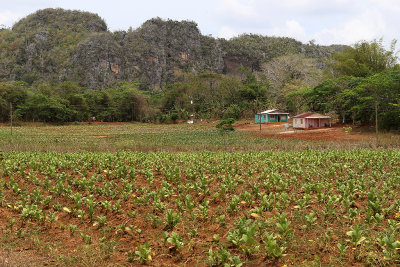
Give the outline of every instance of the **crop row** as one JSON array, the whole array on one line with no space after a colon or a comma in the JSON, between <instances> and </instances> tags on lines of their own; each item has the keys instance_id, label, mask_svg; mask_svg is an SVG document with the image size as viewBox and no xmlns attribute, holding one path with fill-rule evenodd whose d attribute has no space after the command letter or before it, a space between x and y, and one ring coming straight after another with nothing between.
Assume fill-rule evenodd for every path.
<instances>
[{"instance_id":1,"label":"crop row","mask_svg":"<svg viewBox=\"0 0 400 267\"><path fill-rule=\"evenodd\" d=\"M324 264L354 263L381 264L399 264L400 234L400 151L349 150L315 151L310 150L301 152L191 153L135 153L129 152L107 153L67 153L13 152L0 154L0 210L7 215L2 218L2 236L11 239L28 238L35 231L40 233L35 237L57 248L57 240L63 240L64 254L59 260L68 261L83 260L70 252L82 245L87 245L101 253L102 260L111 262L158 263L190 263L214 266L252 264L306 264L317 261Z\"/></svg>"}]
</instances>

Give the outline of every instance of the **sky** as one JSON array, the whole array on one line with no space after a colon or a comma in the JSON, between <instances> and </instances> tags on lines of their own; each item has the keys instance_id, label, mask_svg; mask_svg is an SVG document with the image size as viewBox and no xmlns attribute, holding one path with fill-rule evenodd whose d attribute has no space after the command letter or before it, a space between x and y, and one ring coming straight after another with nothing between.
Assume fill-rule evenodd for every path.
<instances>
[{"instance_id":1,"label":"sky","mask_svg":"<svg viewBox=\"0 0 400 267\"><path fill-rule=\"evenodd\" d=\"M9 1L1 0L0 11L0 25L10 27L20 19L40 9L49 8L55 8L74 9L96 13L105 20L110 30L127 30L130 26L135 29L147 20L155 17L177 20L190 20L196 22L202 34L229 39L244 33L251 33L272 36L280 36L291 37L306 43L312 40L321 45L340 44L352 45L357 42L363 40L369 41L383 37L385 44L389 44L391 40L400 38L400 31L397 27L400 23L400 0L239 0L98 0L17 0Z\"/></svg>"}]
</instances>

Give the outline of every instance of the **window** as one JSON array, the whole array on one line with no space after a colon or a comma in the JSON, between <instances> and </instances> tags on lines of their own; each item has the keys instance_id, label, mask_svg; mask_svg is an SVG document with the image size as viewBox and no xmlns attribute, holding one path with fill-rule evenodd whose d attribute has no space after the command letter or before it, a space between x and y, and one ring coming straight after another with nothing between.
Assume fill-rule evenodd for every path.
<instances>
[{"instance_id":1,"label":"window","mask_svg":"<svg viewBox=\"0 0 400 267\"><path fill-rule=\"evenodd\" d=\"M300 124L303 124L303 119L300 119Z\"/></svg>"},{"instance_id":2,"label":"window","mask_svg":"<svg viewBox=\"0 0 400 267\"><path fill-rule=\"evenodd\" d=\"M270 115L270 120L275 120L275 115Z\"/></svg>"}]
</instances>

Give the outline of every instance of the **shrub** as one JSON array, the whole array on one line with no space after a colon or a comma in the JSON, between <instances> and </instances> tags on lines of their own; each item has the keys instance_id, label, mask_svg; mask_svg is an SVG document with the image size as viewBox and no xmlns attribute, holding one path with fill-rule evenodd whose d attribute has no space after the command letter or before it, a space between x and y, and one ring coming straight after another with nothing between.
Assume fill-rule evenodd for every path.
<instances>
[{"instance_id":1,"label":"shrub","mask_svg":"<svg viewBox=\"0 0 400 267\"><path fill-rule=\"evenodd\" d=\"M242 110L237 104L231 104L225 111L223 115L224 120L225 119L234 118L236 120L241 118Z\"/></svg>"},{"instance_id":2,"label":"shrub","mask_svg":"<svg viewBox=\"0 0 400 267\"><path fill-rule=\"evenodd\" d=\"M234 129L232 125L235 121L235 119L233 118L229 118L224 120L223 120L219 122L216 126L216 128L224 132L227 131L234 131Z\"/></svg>"}]
</instances>

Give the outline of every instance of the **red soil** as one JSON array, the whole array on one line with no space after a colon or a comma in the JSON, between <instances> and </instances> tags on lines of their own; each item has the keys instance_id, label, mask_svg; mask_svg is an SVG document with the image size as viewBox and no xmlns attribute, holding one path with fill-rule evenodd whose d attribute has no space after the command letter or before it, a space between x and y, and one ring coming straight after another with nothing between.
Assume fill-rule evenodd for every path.
<instances>
[{"instance_id":1,"label":"red soil","mask_svg":"<svg viewBox=\"0 0 400 267\"><path fill-rule=\"evenodd\" d=\"M291 138L292 139L299 139L317 141L349 142L368 141L374 138L370 135L363 133L359 130L354 130L350 132L346 133L342 125L334 125L329 128L324 128L303 130L290 128L289 130L284 130L284 123L278 123L262 124L260 132L260 125L252 123L250 124L243 123L245 124L239 124L235 126L235 129L239 131L247 131L251 132L260 137L269 137L281 139Z\"/></svg>"}]
</instances>

